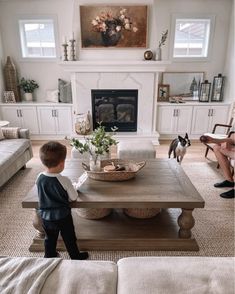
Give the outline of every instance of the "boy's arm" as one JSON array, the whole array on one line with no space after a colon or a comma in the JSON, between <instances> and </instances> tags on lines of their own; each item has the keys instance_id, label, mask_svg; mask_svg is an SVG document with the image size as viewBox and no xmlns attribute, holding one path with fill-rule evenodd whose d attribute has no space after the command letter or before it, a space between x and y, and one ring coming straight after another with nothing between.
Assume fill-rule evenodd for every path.
<instances>
[{"instance_id":1,"label":"boy's arm","mask_svg":"<svg viewBox=\"0 0 235 294\"><path fill-rule=\"evenodd\" d=\"M73 185L69 178L59 175L61 176L57 177L60 182L64 188L67 192L68 193L69 201L73 201L77 200L78 196L78 193L76 189Z\"/></svg>"}]
</instances>

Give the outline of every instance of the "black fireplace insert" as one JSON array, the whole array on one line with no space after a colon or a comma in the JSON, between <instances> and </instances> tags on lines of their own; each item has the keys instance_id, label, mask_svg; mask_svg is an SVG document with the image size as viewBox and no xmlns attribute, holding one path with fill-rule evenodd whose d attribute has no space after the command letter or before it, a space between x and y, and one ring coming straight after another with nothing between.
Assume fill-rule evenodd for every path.
<instances>
[{"instance_id":1,"label":"black fireplace insert","mask_svg":"<svg viewBox=\"0 0 235 294\"><path fill-rule=\"evenodd\" d=\"M110 131L115 125L118 129L118 132L137 132L137 124L138 102L138 90L127 89L123 90L116 89L112 90L91 90L92 102L92 108L93 128L95 129L101 121L106 131Z\"/></svg>"}]
</instances>

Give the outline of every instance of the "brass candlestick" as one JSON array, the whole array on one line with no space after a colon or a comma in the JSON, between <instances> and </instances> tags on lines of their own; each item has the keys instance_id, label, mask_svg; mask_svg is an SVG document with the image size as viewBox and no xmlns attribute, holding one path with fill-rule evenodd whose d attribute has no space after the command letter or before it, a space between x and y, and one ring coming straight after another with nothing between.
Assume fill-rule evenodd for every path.
<instances>
[{"instance_id":1,"label":"brass candlestick","mask_svg":"<svg viewBox=\"0 0 235 294\"><path fill-rule=\"evenodd\" d=\"M71 59L72 61L76 61L75 50L75 39L71 39L70 41L71 45Z\"/></svg>"},{"instance_id":2,"label":"brass candlestick","mask_svg":"<svg viewBox=\"0 0 235 294\"><path fill-rule=\"evenodd\" d=\"M68 48L67 50L68 44L66 43L61 45L64 47L64 61L68 61Z\"/></svg>"}]
</instances>

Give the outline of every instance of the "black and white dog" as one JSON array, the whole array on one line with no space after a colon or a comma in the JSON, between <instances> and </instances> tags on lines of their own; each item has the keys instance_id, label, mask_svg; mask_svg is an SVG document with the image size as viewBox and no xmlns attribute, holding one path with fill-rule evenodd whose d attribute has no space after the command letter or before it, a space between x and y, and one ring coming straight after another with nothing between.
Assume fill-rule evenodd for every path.
<instances>
[{"instance_id":1,"label":"black and white dog","mask_svg":"<svg viewBox=\"0 0 235 294\"><path fill-rule=\"evenodd\" d=\"M186 153L186 149L191 145L190 141L188 137L188 136L187 132L184 138L180 136L172 141L169 148L168 155L169 159L171 156L172 151L175 159L176 158L180 165L182 161L184 156Z\"/></svg>"}]
</instances>

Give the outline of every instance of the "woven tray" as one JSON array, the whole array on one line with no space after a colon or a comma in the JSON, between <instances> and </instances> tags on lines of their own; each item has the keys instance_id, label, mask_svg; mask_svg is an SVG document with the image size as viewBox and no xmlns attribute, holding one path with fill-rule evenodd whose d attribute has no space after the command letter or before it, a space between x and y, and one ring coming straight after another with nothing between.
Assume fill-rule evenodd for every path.
<instances>
[{"instance_id":1,"label":"woven tray","mask_svg":"<svg viewBox=\"0 0 235 294\"><path fill-rule=\"evenodd\" d=\"M139 162L132 161L128 160L113 159L111 160L102 160L101 163L101 169L105 167L103 166L109 165L113 163L115 166L119 164L120 165L124 165L126 170L122 171L114 171L106 172L102 170L98 172L96 171L90 171L88 166L87 165L83 163L83 168L87 171L88 177L95 180L104 181L125 181L134 178L139 170L140 170L144 167L146 163L145 161Z\"/></svg>"}]
</instances>

